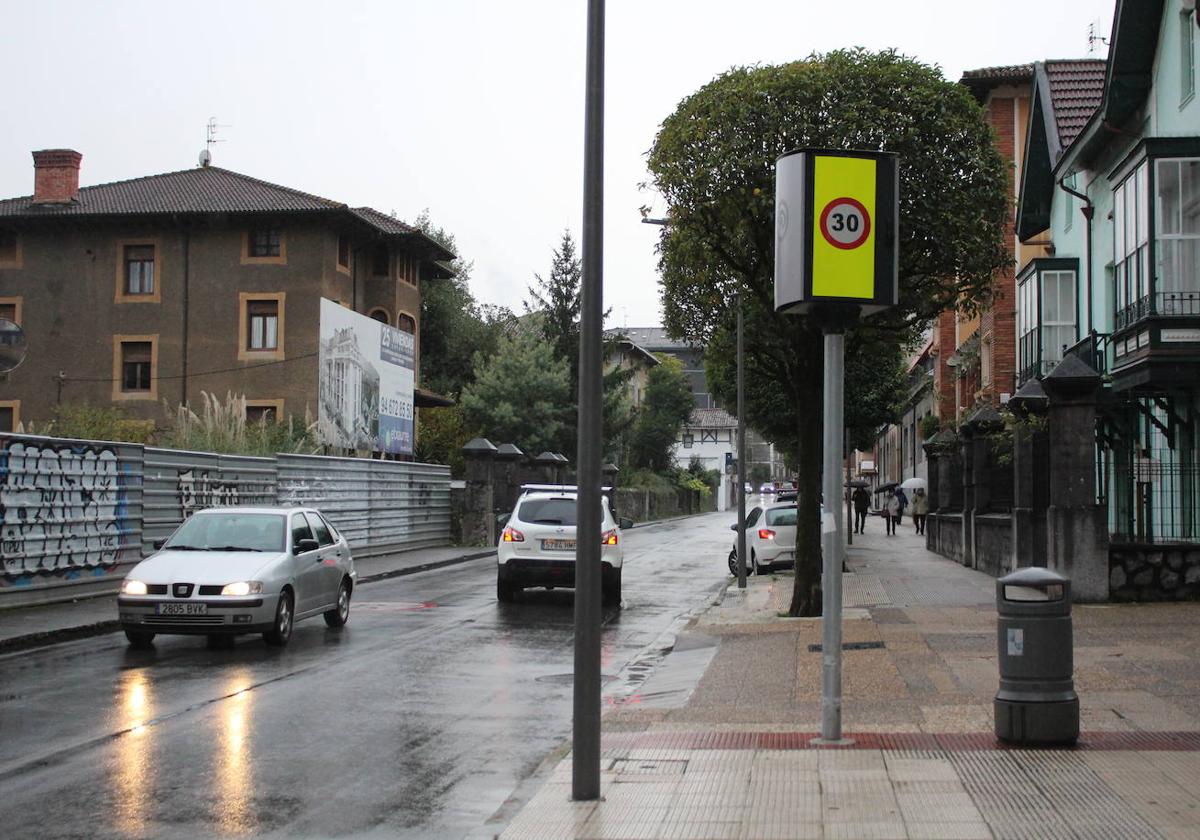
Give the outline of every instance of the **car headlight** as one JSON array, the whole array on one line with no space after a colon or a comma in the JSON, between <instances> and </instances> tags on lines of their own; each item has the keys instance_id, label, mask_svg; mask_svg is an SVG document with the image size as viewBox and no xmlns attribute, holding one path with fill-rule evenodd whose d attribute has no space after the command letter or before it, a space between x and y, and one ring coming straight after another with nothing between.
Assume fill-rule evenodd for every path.
<instances>
[{"instance_id":1,"label":"car headlight","mask_svg":"<svg viewBox=\"0 0 1200 840\"><path fill-rule=\"evenodd\" d=\"M122 594L133 595L147 595L147 584L141 581L130 579L125 579L122 584Z\"/></svg>"},{"instance_id":2,"label":"car headlight","mask_svg":"<svg viewBox=\"0 0 1200 840\"><path fill-rule=\"evenodd\" d=\"M222 588L221 595L236 596L243 596L251 594L260 594L263 590L263 585L261 581L241 581L228 584Z\"/></svg>"}]
</instances>

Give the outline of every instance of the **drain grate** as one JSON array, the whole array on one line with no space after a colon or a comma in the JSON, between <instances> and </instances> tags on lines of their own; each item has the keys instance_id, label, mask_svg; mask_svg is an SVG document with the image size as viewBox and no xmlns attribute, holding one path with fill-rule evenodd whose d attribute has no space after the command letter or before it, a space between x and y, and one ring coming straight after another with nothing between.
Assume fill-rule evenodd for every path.
<instances>
[{"instance_id":1,"label":"drain grate","mask_svg":"<svg viewBox=\"0 0 1200 840\"><path fill-rule=\"evenodd\" d=\"M843 643L842 647L842 651L851 650L881 649L885 648L885 642L881 641L864 641L862 642L855 642ZM811 644L807 646L809 652L821 652L824 647L820 644Z\"/></svg>"}]
</instances>

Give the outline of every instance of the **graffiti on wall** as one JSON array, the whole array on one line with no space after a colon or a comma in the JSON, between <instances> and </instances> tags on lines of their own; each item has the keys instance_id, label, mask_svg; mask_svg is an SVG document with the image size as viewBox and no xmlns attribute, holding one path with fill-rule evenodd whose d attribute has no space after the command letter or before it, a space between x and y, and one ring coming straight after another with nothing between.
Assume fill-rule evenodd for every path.
<instances>
[{"instance_id":1,"label":"graffiti on wall","mask_svg":"<svg viewBox=\"0 0 1200 840\"><path fill-rule=\"evenodd\" d=\"M125 494L120 482L118 458L114 449L102 446L11 442L0 449L0 549L4 578L18 578L36 574L67 574L73 571L98 570L115 565L119 559L125 515Z\"/></svg>"},{"instance_id":2,"label":"graffiti on wall","mask_svg":"<svg viewBox=\"0 0 1200 840\"><path fill-rule=\"evenodd\" d=\"M210 507L227 506L237 506L240 502L239 486L235 482L224 481L219 477L212 477L208 471L201 471L198 475L194 469L180 470L177 475L177 492L183 520L187 519L198 510Z\"/></svg>"}]
</instances>

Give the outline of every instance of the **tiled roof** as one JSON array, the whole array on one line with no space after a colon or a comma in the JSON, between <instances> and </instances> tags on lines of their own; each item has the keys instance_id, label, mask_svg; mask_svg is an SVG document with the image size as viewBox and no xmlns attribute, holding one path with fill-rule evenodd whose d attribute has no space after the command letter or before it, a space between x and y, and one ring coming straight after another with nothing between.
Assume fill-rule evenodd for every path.
<instances>
[{"instance_id":1,"label":"tiled roof","mask_svg":"<svg viewBox=\"0 0 1200 840\"><path fill-rule=\"evenodd\" d=\"M653 351L676 349L692 349L694 346L685 341L680 341L670 338L662 327L624 327L607 330L608 335L622 335L644 348Z\"/></svg>"},{"instance_id":2,"label":"tiled roof","mask_svg":"<svg viewBox=\"0 0 1200 840\"><path fill-rule=\"evenodd\" d=\"M67 204L33 205L31 196L0 200L0 217L71 217L76 216L222 212L237 213L313 211L347 208L345 204L263 181L225 169L210 166L81 188L78 200Z\"/></svg>"},{"instance_id":3,"label":"tiled roof","mask_svg":"<svg viewBox=\"0 0 1200 840\"><path fill-rule=\"evenodd\" d=\"M697 428L728 428L737 426L737 419L724 410L717 408L698 408L693 410L687 426Z\"/></svg>"},{"instance_id":4,"label":"tiled roof","mask_svg":"<svg viewBox=\"0 0 1200 840\"><path fill-rule=\"evenodd\" d=\"M386 233L398 235L406 235L418 232L416 229L393 217L369 207L350 208L351 213L371 225Z\"/></svg>"},{"instance_id":5,"label":"tiled roof","mask_svg":"<svg viewBox=\"0 0 1200 840\"><path fill-rule=\"evenodd\" d=\"M1008 84L1021 84L1030 82L1033 76L1034 69L1032 64L991 67L965 71L959 82L967 87L978 100L983 101L988 91L1001 85Z\"/></svg>"},{"instance_id":6,"label":"tiled roof","mask_svg":"<svg viewBox=\"0 0 1200 840\"><path fill-rule=\"evenodd\" d=\"M1077 60L1054 60L1045 62L1046 75L1061 147L1065 149L1069 147L1102 101L1104 89L1106 61L1098 59L1081 59Z\"/></svg>"}]
</instances>

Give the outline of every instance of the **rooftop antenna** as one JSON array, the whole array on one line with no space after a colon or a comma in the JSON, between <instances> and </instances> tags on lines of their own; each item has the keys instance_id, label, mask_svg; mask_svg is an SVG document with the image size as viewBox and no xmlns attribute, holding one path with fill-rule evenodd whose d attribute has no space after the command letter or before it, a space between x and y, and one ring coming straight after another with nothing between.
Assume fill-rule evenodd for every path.
<instances>
[{"instance_id":1,"label":"rooftop antenna","mask_svg":"<svg viewBox=\"0 0 1200 840\"><path fill-rule=\"evenodd\" d=\"M1097 34L1097 20L1089 24L1088 45L1088 56L1094 56L1097 51L1097 42L1107 47L1109 43L1109 40Z\"/></svg>"},{"instance_id":2,"label":"rooftop antenna","mask_svg":"<svg viewBox=\"0 0 1200 840\"><path fill-rule=\"evenodd\" d=\"M217 138L217 132L219 128L233 127L229 125L218 124L216 116L211 116L206 126L206 148L200 153L199 160L200 167L208 167L211 163L212 158L211 149L213 144L226 141Z\"/></svg>"}]
</instances>

